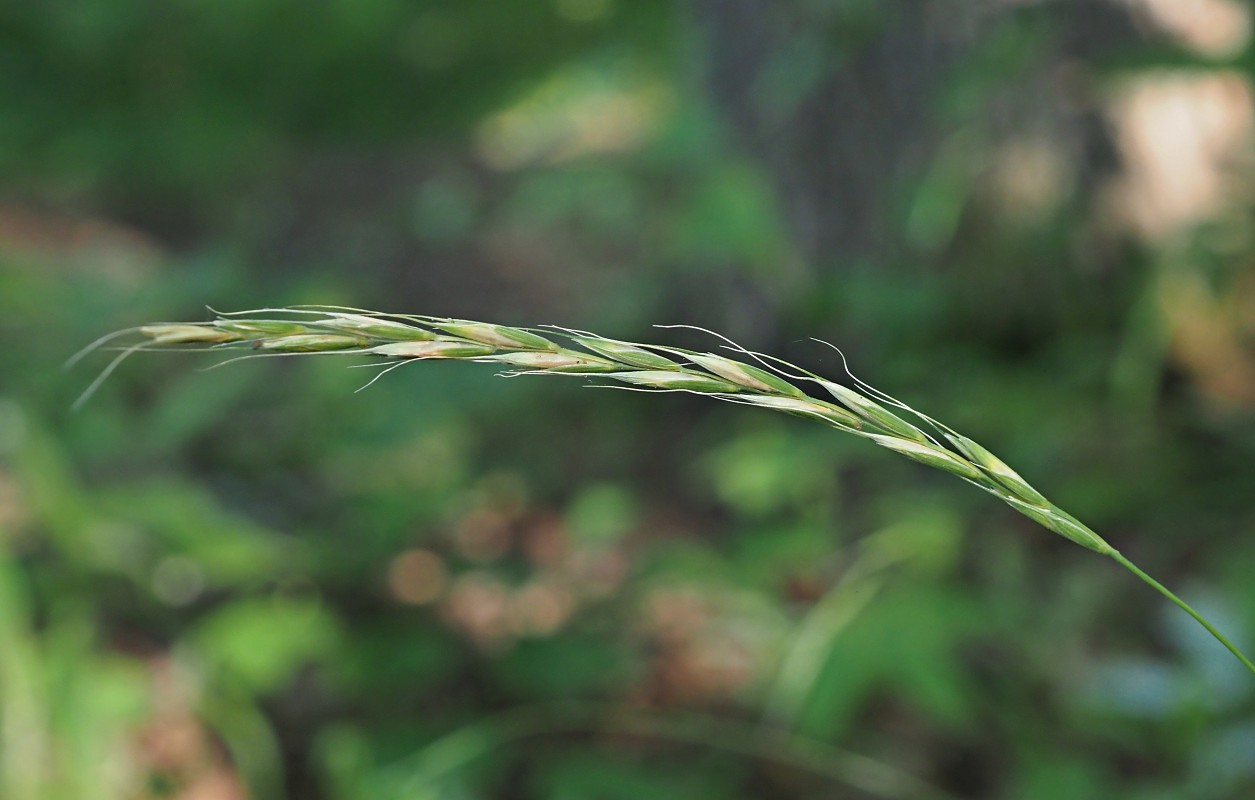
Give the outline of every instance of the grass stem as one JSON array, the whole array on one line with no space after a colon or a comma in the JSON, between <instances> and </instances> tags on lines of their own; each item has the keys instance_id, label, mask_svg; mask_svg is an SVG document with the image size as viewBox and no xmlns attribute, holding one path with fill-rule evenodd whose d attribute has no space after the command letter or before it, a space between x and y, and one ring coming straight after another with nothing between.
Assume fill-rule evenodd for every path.
<instances>
[{"instance_id":1,"label":"grass stem","mask_svg":"<svg viewBox=\"0 0 1255 800\"><path fill-rule=\"evenodd\" d=\"M1194 609L1175 594L1122 555L1119 551L1114 550L1109 554L1112 558L1191 616L1200 624L1217 640L1222 644L1253 673L1255 673L1255 665L1222 633Z\"/></svg>"}]
</instances>

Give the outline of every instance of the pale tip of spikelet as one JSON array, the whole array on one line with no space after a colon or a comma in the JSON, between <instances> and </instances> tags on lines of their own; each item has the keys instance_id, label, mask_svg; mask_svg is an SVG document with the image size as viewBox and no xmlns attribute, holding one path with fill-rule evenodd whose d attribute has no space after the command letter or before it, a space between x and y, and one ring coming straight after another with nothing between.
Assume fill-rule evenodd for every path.
<instances>
[{"instance_id":1,"label":"pale tip of spikelet","mask_svg":"<svg viewBox=\"0 0 1255 800\"><path fill-rule=\"evenodd\" d=\"M739 387L722 379L697 373L684 371L641 370L635 371L610 373L606 376L627 383L659 390L679 390L703 393L734 393L739 391Z\"/></svg>"},{"instance_id":2,"label":"pale tip of spikelet","mask_svg":"<svg viewBox=\"0 0 1255 800\"><path fill-rule=\"evenodd\" d=\"M402 358L470 358L491 355L496 349L486 344L462 340L439 339L428 341L410 341L389 343L372 347L365 351L372 354Z\"/></svg>"},{"instance_id":3,"label":"pale tip of spikelet","mask_svg":"<svg viewBox=\"0 0 1255 800\"><path fill-rule=\"evenodd\" d=\"M554 351L558 349L557 344L543 337L525 330L495 324L458 320L430 321L430 325L458 337L499 348L541 350Z\"/></svg>"},{"instance_id":4,"label":"pale tip of spikelet","mask_svg":"<svg viewBox=\"0 0 1255 800\"><path fill-rule=\"evenodd\" d=\"M1046 507L1050 503L1044 496L1025 481L1016 471L995 455L974 441L958 434L946 434L946 438L967 457L985 469L1000 483L1023 499L1040 506Z\"/></svg>"},{"instance_id":5,"label":"pale tip of spikelet","mask_svg":"<svg viewBox=\"0 0 1255 800\"><path fill-rule=\"evenodd\" d=\"M319 322L321 327L343 330L375 338L411 341L420 341L436 339L436 335L428 330L393 320L356 314L335 312L329 313L328 318Z\"/></svg>"},{"instance_id":6,"label":"pale tip of spikelet","mask_svg":"<svg viewBox=\"0 0 1255 800\"><path fill-rule=\"evenodd\" d=\"M844 428L862 428L862 422L855 416L835 406L815 400L773 395L763 395L759 396L746 396L742 398L743 402L809 417L816 417L836 424Z\"/></svg>"},{"instance_id":7,"label":"pale tip of spikelet","mask_svg":"<svg viewBox=\"0 0 1255 800\"><path fill-rule=\"evenodd\" d=\"M926 446L928 439L921 430L877 403L848 387L826 380L821 380L817 382L847 407L864 419L888 431Z\"/></svg>"},{"instance_id":8,"label":"pale tip of spikelet","mask_svg":"<svg viewBox=\"0 0 1255 800\"><path fill-rule=\"evenodd\" d=\"M232 331L222 330L208 325L186 324L157 324L153 325L142 326L138 331L143 335L153 339L158 344L220 343L237 340L242 337Z\"/></svg>"},{"instance_id":9,"label":"pale tip of spikelet","mask_svg":"<svg viewBox=\"0 0 1255 800\"><path fill-rule=\"evenodd\" d=\"M255 346L262 349L284 352L319 352L359 348L367 343L362 337L333 334L296 334L258 340Z\"/></svg>"},{"instance_id":10,"label":"pale tip of spikelet","mask_svg":"<svg viewBox=\"0 0 1255 800\"><path fill-rule=\"evenodd\" d=\"M911 459L978 482L984 479L984 473L972 463L945 450L912 440L904 439L894 436L875 434L868 434L868 438Z\"/></svg>"},{"instance_id":11,"label":"pale tip of spikelet","mask_svg":"<svg viewBox=\"0 0 1255 800\"><path fill-rule=\"evenodd\" d=\"M499 354L485 359L531 370L545 370L563 372L581 371L596 372L606 372L620 370L621 366L601 358L566 351L560 352L539 352L530 351Z\"/></svg>"}]
</instances>

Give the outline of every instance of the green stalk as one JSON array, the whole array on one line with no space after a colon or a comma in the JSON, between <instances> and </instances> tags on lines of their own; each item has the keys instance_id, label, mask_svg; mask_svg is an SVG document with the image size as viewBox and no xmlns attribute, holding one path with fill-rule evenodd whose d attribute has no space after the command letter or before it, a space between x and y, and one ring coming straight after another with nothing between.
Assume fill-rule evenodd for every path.
<instances>
[{"instance_id":1,"label":"green stalk","mask_svg":"<svg viewBox=\"0 0 1255 800\"><path fill-rule=\"evenodd\" d=\"M1255 673L1255 665L1222 633L1194 609L1175 594L1142 570L1116 550L1112 550L1109 554L1113 559L1195 619L1200 624L1217 640L1223 645L1253 673Z\"/></svg>"}]
</instances>

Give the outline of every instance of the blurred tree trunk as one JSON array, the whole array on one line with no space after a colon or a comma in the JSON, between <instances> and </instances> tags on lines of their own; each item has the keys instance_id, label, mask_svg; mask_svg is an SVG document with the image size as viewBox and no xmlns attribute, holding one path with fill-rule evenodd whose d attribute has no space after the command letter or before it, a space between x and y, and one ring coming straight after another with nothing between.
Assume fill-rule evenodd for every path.
<instances>
[{"instance_id":1,"label":"blurred tree trunk","mask_svg":"<svg viewBox=\"0 0 1255 800\"><path fill-rule=\"evenodd\" d=\"M1058 2L1023 0L922 0L918 2L730 0L693 0L693 12L706 41L706 84L715 107L728 121L737 145L766 168L781 199L796 246L810 267L858 263L883 266L902 254L902 233L895 219L912 184L933 164L948 137L971 124L1017 136L1028 127L1046 131L1069 148L1076 172L1087 185L1116 164L1108 133L1092 103L1078 99L1067 78L1140 37L1127 5L1109 0Z\"/></svg>"}]
</instances>

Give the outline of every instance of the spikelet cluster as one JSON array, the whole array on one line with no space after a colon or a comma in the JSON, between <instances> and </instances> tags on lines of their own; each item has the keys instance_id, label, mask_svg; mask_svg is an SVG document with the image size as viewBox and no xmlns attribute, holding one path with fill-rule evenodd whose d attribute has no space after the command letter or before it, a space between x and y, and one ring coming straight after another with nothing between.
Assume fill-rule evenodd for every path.
<instances>
[{"instance_id":1,"label":"spikelet cluster","mask_svg":"<svg viewBox=\"0 0 1255 800\"><path fill-rule=\"evenodd\" d=\"M301 354L353 354L382 360L387 369L415 360L456 359L506 366L508 375L547 374L585 376L603 384L642 391L686 392L806 417L873 442L923 464L949 472L993 494L1044 527L1098 553L1112 554L1113 548L1089 528L1055 506L1001 460L979 444L857 380L858 389L829 380L782 361L733 346L726 348L741 358L665 346L626 342L568 329L527 329L474 321L414 315L396 315L330 307L298 307L218 315L213 321L151 324L105 338L94 347L125 334L138 334L139 343L124 349L101 379L125 356L140 350L178 348L250 351L242 357ZM820 389L832 399L807 394L798 383Z\"/></svg>"},{"instance_id":2,"label":"spikelet cluster","mask_svg":"<svg viewBox=\"0 0 1255 800\"><path fill-rule=\"evenodd\" d=\"M71 358L67 366L105 345L121 351L86 389L76 406L81 405L129 354L148 350L185 349L244 351L238 358L320 355L358 356L378 360L383 367L375 379L405 364L430 359L455 359L500 365L507 375L578 375L600 385L647 392L688 392L727 402L758 406L810 419L870 441L920 463L948 472L994 495L1035 522L1073 542L1114 560L1195 619L1255 675L1255 665L1221 632L1175 594L1141 570L1088 527L1050 502L1007 464L978 443L848 374L850 385L838 383L771 356L749 351L720 336L735 356L609 339L582 331L560 328L528 329L439 317L388 314L324 306L270 309L220 315L207 322L156 323L107 335Z\"/></svg>"}]
</instances>

